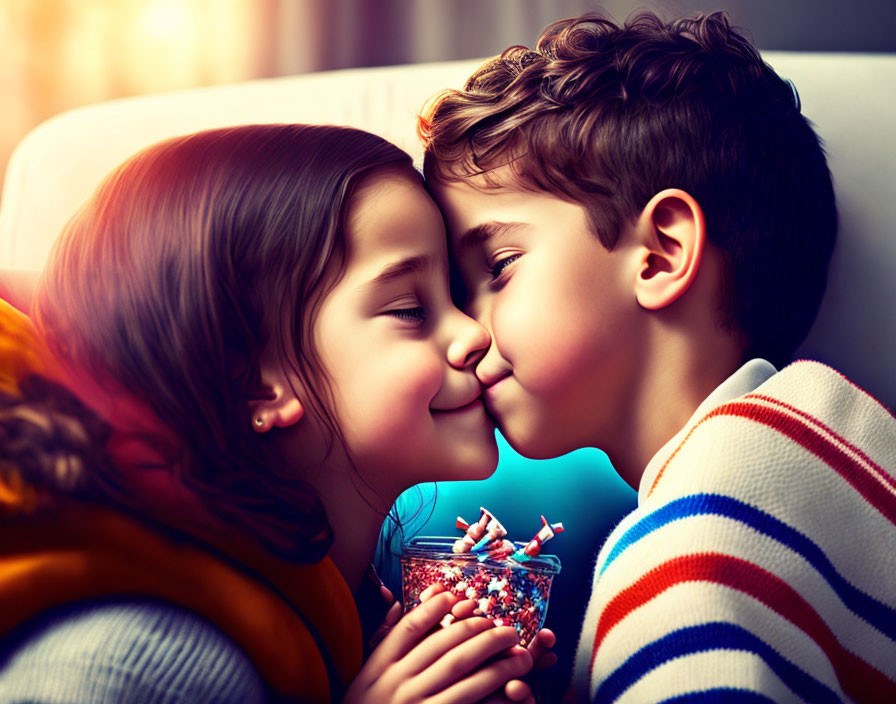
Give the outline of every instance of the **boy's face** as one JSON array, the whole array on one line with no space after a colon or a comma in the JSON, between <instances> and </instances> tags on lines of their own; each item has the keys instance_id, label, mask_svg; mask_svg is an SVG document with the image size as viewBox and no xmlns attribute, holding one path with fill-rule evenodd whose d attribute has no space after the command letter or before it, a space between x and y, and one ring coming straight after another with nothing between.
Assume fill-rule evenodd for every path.
<instances>
[{"instance_id":1,"label":"boy's face","mask_svg":"<svg viewBox=\"0 0 896 704\"><path fill-rule=\"evenodd\" d=\"M639 272L626 253L631 246L624 230L613 252L604 248L589 227L584 207L548 195L511 188L484 190L476 179L431 184L431 189L445 216L452 254L463 283L460 305L490 331L493 343L475 371L486 387L485 404L509 442L522 454L537 458L556 456L587 445L610 449L633 409L626 407L638 383L641 331L633 283Z\"/></svg>"}]
</instances>

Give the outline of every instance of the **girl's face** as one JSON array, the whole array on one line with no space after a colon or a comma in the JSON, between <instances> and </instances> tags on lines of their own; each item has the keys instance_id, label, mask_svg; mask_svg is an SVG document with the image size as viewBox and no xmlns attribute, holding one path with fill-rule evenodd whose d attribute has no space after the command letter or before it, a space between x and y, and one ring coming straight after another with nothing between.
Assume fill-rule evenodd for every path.
<instances>
[{"instance_id":1,"label":"girl's face","mask_svg":"<svg viewBox=\"0 0 896 704\"><path fill-rule=\"evenodd\" d=\"M313 330L316 350L333 388L334 414L341 428L349 452L365 479L398 492L420 481L481 479L491 475L498 461L494 427L484 409L481 386L472 369L491 343L487 330L453 306L450 296L446 238L441 213L414 174L392 169L376 172L359 186L350 203L347 220L345 273L321 303Z\"/></svg>"}]
</instances>

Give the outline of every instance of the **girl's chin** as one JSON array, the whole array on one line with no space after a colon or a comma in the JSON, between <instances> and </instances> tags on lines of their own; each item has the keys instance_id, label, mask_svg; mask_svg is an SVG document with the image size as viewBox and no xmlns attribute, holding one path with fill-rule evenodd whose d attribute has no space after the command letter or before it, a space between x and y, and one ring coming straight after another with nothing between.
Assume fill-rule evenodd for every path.
<instances>
[{"instance_id":1,"label":"girl's chin","mask_svg":"<svg viewBox=\"0 0 896 704\"><path fill-rule=\"evenodd\" d=\"M490 431L491 441L478 448L468 447L466 452L459 452L457 458L461 461L453 479L470 481L477 480L483 480L492 476L497 468L499 458L497 444L494 437L494 432Z\"/></svg>"},{"instance_id":2,"label":"girl's chin","mask_svg":"<svg viewBox=\"0 0 896 704\"><path fill-rule=\"evenodd\" d=\"M428 468L422 465L418 483L454 481L478 481L486 479L493 475L498 465L498 449L492 431L488 442L476 443L466 442L462 445L454 445L452 456L447 461L438 463L430 463Z\"/></svg>"}]
</instances>

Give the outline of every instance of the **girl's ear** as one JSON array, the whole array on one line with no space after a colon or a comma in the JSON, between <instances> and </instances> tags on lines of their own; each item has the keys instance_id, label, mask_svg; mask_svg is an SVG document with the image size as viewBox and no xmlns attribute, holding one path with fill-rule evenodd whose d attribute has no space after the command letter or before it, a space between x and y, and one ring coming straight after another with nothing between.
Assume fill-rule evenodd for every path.
<instances>
[{"instance_id":1,"label":"girl's ear","mask_svg":"<svg viewBox=\"0 0 896 704\"><path fill-rule=\"evenodd\" d=\"M698 273L706 242L706 228L702 208L691 195L681 189L666 189L656 194L645 207L635 225L638 242L639 263L635 291L639 305L650 310L657 310L668 306L685 293L694 281Z\"/></svg>"},{"instance_id":2,"label":"girl's ear","mask_svg":"<svg viewBox=\"0 0 896 704\"><path fill-rule=\"evenodd\" d=\"M303 405L298 395L299 381L296 374L281 361L279 355L271 354L269 349L262 357L259 370L260 381L249 402L253 429L259 433L264 433L275 427L288 427L297 423L304 415Z\"/></svg>"}]
</instances>

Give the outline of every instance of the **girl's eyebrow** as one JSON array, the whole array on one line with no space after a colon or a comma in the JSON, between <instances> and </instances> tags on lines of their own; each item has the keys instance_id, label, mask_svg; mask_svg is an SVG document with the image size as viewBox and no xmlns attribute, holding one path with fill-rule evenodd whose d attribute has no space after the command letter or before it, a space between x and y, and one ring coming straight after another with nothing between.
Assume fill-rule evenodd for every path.
<instances>
[{"instance_id":1,"label":"girl's eyebrow","mask_svg":"<svg viewBox=\"0 0 896 704\"><path fill-rule=\"evenodd\" d=\"M462 254L469 249L480 245L490 239L515 230L526 227L526 223L514 222L489 221L472 227L463 232L459 238L458 254Z\"/></svg>"},{"instance_id":2,"label":"girl's eyebrow","mask_svg":"<svg viewBox=\"0 0 896 704\"><path fill-rule=\"evenodd\" d=\"M390 282L407 275L422 272L430 271L434 269L434 263L432 257L421 255L409 257L392 263L383 268L381 272L367 283L365 287L375 287Z\"/></svg>"}]
</instances>

